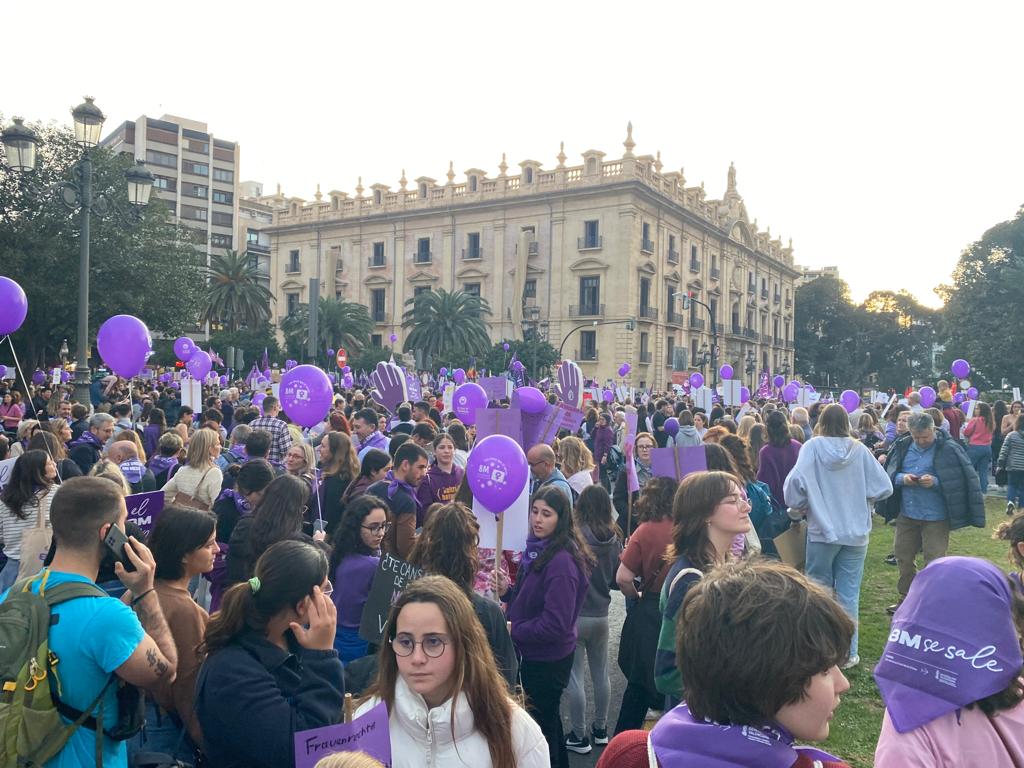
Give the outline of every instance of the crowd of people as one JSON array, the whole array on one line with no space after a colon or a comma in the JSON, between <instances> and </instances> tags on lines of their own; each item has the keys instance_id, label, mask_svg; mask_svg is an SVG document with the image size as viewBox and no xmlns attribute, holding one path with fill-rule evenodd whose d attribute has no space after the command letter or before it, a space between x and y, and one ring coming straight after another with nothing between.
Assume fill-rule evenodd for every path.
<instances>
[{"instance_id":1,"label":"crowd of people","mask_svg":"<svg viewBox=\"0 0 1024 768\"><path fill-rule=\"evenodd\" d=\"M244 385L204 390L203 408L187 408L170 382L95 387L90 403L80 403L62 386L2 390L0 460L14 459L1 497L0 631L14 638L28 610L51 615L38 658L8 643L3 701L6 747L33 766L137 765L294 766L295 733L340 722L350 693L358 716L386 704L393 766L568 767L570 755L602 750L598 766L843 766L843 759L796 742L823 742L848 682L843 672L859 664L859 598L875 513L895 528L892 630L874 676L887 709L876 750L876 766L1024 765L1024 716L1021 645L1024 628L1024 416L1021 403L978 403L969 422L941 389L936 408L922 408L914 393L891 407L818 403L792 408L771 398L703 411L681 393L629 402L587 402L579 430L524 448L529 468L528 537L521 553L482 549L467 470L476 430L446 411L439 392L387 412L367 389L337 389L331 411L310 430L293 424L275 396ZM953 531L986 525L984 494L995 481L1007 488L1006 521L995 534L1009 545L1011 576L984 560L947 556ZM382 557L423 571L394 600L380 640L364 637L359 628ZM612 724L609 606L621 598L627 610L615 660L627 683ZM706 469L678 479L657 473L652 456L663 448L698 452ZM160 491L165 505L148 532L128 520L126 497ZM804 572L782 561L776 539L806 530ZM324 767L381 765L365 755L340 753L321 760ZM27 695L49 676L52 697Z\"/></svg>"}]
</instances>

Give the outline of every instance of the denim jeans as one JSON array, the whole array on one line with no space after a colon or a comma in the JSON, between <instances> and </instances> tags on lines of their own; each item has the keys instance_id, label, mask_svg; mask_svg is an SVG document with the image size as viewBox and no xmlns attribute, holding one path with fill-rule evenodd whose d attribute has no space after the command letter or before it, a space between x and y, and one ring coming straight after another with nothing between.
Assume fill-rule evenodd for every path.
<instances>
[{"instance_id":1,"label":"denim jeans","mask_svg":"<svg viewBox=\"0 0 1024 768\"><path fill-rule=\"evenodd\" d=\"M165 753L190 764L194 763L196 747L187 732L183 734L184 729L179 720L160 710L153 700L147 698L145 714L145 727L127 742L129 758L138 752L154 752Z\"/></svg>"},{"instance_id":2,"label":"denim jeans","mask_svg":"<svg viewBox=\"0 0 1024 768\"><path fill-rule=\"evenodd\" d=\"M991 446L979 445L967 445L967 455L979 477L981 488L983 494L987 492L989 480L989 469L992 457Z\"/></svg>"},{"instance_id":3,"label":"denim jeans","mask_svg":"<svg viewBox=\"0 0 1024 768\"><path fill-rule=\"evenodd\" d=\"M1024 472L1018 471L1007 471L1007 500L1013 503L1019 507L1024 507Z\"/></svg>"},{"instance_id":4,"label":"denim jeans","mask_svg":"<svg viewBox=\"0 0 1024 768\"><path fill-rule=\"evenodd\" d=\"M571 674L567 690L572 731L579 736L587 736L585 716L586 710L585 677L585 666L589 666L591 678L593 682L595 703L594 724L598 729L606 729L610 695L610 682L608 664L608 615L601 617L579 616L577 623L577 642Z\"/></svg>"},{"instance_id":5,"label":"denim jeans","mask_svg":"<svg viewBox=\"0 0 1024 768\"><path fill-rule=\"evenodd\" d=\"M860 590L868 546L852 546L808 541L806 549L806 575L835 592L836 599L854 623L855 629L851 642L850 653L851 658L858 655L858 619Z\"/></svg>"}]
</instances>

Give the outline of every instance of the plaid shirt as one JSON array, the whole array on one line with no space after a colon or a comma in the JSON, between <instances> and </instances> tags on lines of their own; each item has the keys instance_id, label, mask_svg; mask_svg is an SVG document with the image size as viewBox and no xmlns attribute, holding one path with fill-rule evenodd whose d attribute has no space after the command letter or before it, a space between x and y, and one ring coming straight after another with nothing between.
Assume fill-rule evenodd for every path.
<instances>
[{"instance_id":1,"label":"plaid shirt","mask_svg":"<svg viewBox=\"0 0 1024 768\"><path fill-rule=\"evenodd\" d=\"M285 422L275 417L262 416L249 423L250 429L267 431L271 436L271 443L267 459L274 464L283 464L284 457L293 442L292 437Z\"/></svg>"}]
</instances>

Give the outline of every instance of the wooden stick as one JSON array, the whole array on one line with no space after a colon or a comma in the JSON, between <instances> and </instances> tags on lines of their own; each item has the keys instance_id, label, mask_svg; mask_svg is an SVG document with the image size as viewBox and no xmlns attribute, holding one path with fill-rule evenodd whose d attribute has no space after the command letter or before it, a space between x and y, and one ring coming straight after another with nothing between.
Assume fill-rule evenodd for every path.
<instances>
[{"instance_id":1,"label":"wooden stick","mask_svg":"<svg viewBox=\"0 0 1024 768\"><path fill-rule=\"evenodd\" d=\"M350 723L353 718L353 698L351 693L346 693L344 697L343 722L346 723Z\"/></svg>"},{"instance_id":2,"label":"wooden stick","mask_svg":"<svg viewBox=\"0 0 1024 768\"><path fill-rule=\"evenodd\" d=\"M497 575L500 571L503 555L502 547L503 545L503 534L504 514L499 514L496 520L496 538L495 555L494 570L495 578L494 580L496 588L498 583ZM501 598L495 589L494 599L500 604Z\"/></svg>"},{"instance_id":3,"label":"wooden stick","mask_svg":"<svg viewBox=\"0 0 1024 768\"><path fill-rule=\"evenodd\" d=\"M628 539L631 534L632 516L633 496L633 492L628 490L628 477L627 479L627 523L626 538Z\"/></svg>"}]
</instances>

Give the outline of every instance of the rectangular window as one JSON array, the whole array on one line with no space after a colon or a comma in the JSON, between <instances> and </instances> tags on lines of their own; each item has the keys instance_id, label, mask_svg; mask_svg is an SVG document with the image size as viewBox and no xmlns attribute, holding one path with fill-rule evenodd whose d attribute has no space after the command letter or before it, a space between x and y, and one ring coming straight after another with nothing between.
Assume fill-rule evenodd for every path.
<instances>
[{"instance_id":1,"label":"rectangular window","mask_svg":"<svg viewBox=\"0 0 1024 768\"><path fill-rule=\"evenodd\" d=\"M643 276L640 280L640 293L639 297L640 315L641 318L646 317L649 308L650 290L650 279Z\"/></svg>"},{"instance_id":2,"label":"rectangular window","mask_svg":"<svg viewBox=\"0 0 1024 768\"><path fill-rule=\"evenodd\" d=\"M467 246L464 252L464 259L478 259L482 258L481 239L479 232L472 232L467 234Z\"/></svg>"},{"instance_id":3,"label":"rectangular window","mask_svg":"<svg viewBox=\"0 0 1024 768\"><path fill-rule=\"evenodd\" d=\"M377 241L372 243L373 252L371 265L375 267L385 266L385 243L382 241Z\"/></svg>"},{"instance_id":4,"label":"rectangular window","mask_svg":"<svg viewBox=\"0 0 1024 768\"><path fill-rule=\"evenodd\" d=\"M666 352L665 365L669 367L673 365L674 352L675 346L675 338L670 336L666 340Z\"/></svg>"},{"instance_id":5,"label":"rectangular window","mask_svg":"<svg viewBox=\"0 0 1024 768\"><path fill-rule=\"evenodd\" d=\"M588 276L580 278L579 287L579 314L582 316L595 316L599 314L600 300L600 276Z\"/></svg>"},{"instance_id":6,"label":"rectangular window","mask_svg":"<svg viewBox=\"0 0 1024 768\"><path fill-rule=\"evenodd\" d=\"M154 188L170 192L176 191L177 187L177 183L176 179L160 176L154 176Z\"/></svg>"},{"instance_id":7,"label":"rectangular window","mask_svg":"<svg viewBox=\"0 0 1024 768\"><path fill-rule=\"evenodd\" d=\"M599 220L589 220L584 222L584 235L580 247L583 248L597 248L601 247L601 241L599 227Z\"/></svg>"},{"instance_id":8,"label":"rectangular window","mask_svg":"<svg viewBox=\"0 0 1024 768\"><path fill-rule=\"evenodd\" d=\"M523 296L524 298L535 299L537 287L536 279L527 279L524 284L524 291Z\"/></svg>"},{"instance_id":9,"label":"rectangular window","mask_svg":"<svg viewBox=\"0 0 1024 768\"><path fill-rule=\"evenodd\" d=\"M156 165L173 168L177 168L177 155L166 153L154 150L146 150L146 161Z\"/></svg>"},{"instance_id":10,"label":"rectangular window","mask_svg":"<svg viewBox=\"0 0 1024 768\"><path fill-rule=\"evenodd\" d=\"M478 297L481 295L481 284L478 282L473 282L471 283L465 283L463 287L463 291L467 294Z\"/></svg>"},{"instance_id":11,"label":"rectangular window","mask_svg":"<svg viewBox=\"0 0 1024 768\"><path fill-rule=\"evenodd\" d=\"M416 286L414 289L414 298L424 293L427 293L431 291L431 288L428 286Z\"/></svg>"},{"instance_id":12,"label":"rectangular window","mask_svg":"<svg viewBox=\"0 0 1024 768\"><path fill-rule=\"evenodd\" d=\"M585 330L580 332L580 360L585 361L592 361L597 359L596 335L596 331L590 330Z\"/></svg>"},{"instance_id":13,"label":"rectangular window","mask_svg":"<svg viewBox=\"0 0 1024 768\"><path fill-rule=\"evenodd\" d=\"M213 195L213 201L217 203L225 204L229 205L233 204L233 193L219 190L214 190Z\"/></svg>"},{"instance_id":14,"label":"rectangular window","mask_svg":"<svg viewBox=\"0 0 1024 768\"><path fill-rule=\"evenodd\" d=\"M694 244L691 246L690 255L691 261L696 261L698 257L698 246Z\"/></svg>"},{"instance_id":15,"label":"rectangular window","mask_svg":"<svg viewBox=\"0 0 1024 768\"><path fill-rule=\"evenodd\" d=\"M182 182L182 195L204 199L208 197L209 190L208 187L188 182Z\"/></svg>"},{"instance_id":16,"label":"rectangular window","mask_svg":"<svg viewBox=\"0 0 1024 768\"><path fill-rule=\"evenodd\" d=\"M209 143L192 139L188 139L188 149L193 152L205 154L209 154Z\"/></svg>"},{"instance_id":17,"label":"rectangular window","mask_svg":"<svg viewBox=\"0 0 1024 768\"><path fill-rule=\"evenodd\" d=\"M372 317L375 322L384 322L386 319L386 289L371 289L371 313Z\"/></svg>"},{"instance_id":18,"label":"rectangular window","mask_svg":"<svg viewBox=\"0 0 1024 768\"><path fill-rule=\"evenodd\" d=\"M642 222L641 226L642 230L642 237L641 250L648 253L653 253L653 243L650 236L651 231L649 222Z\"/></svg>"},{"instance_id":19,"label":"rectangular window","mask_svg":"<svg viewBox=\"0 0 1024 768\"><path fill-rule=\"evenodd\" d=\"M287 270L290 273L297 273L301 271L300 258L300 251L297 249L289 251L289 260Z\"/></svg>"},{"instance_id":20,"label":"rectangular window","mask_svg":"<svg viewBox=\"0 0 1024 768\"><path fill-rule=\"evenodd\" d=\"M211 233L211 245L215 247L228 248L232 248L232 236L223 234Z\"/></svg>"},{"instance_id":21,"label":"rectangular window","mask_svg":"<svg viewBox=\"0 0 1024 768\"><path fill-rule=\"evenodd\" d=\"M209 176L209 165L204 163L198 163L187 160L182 160L182 172L200 176Z\"/></svg>"},{"instance_id":22,"label":"rectangular window","mask_svg":"<svg viewBox=\"0 0 1024 768\"><path fill-rule=\"evenodd\" d=\"M197 221L207 221L208 217L207 209L182 204L181 209L181 218L185 219L189 219Z\"/></svg>"},{"instance_id":23,"label":"rectangular window","mask_svg":"<svg viewBox=\"0 0 1024 768\"><path fill-rule=\"evenodd\" d=\"M711 297L708 302L710 308L711 320L712 323L718 323L718 302L717 298Z\"/></svg>"},{"instance_id":24,"label":"rectangular window","mask_svg":"<svg viewBox=\"0 0 1024 768\"><path fill-rule=\"evenodd\" d=\"M233 214L214 211L212 215L212 222L214 225L228 227L233 226Z\"/></svg>"},{"instance_id":25,"label":"rectangular window","mask_svg":"<svg viewBox=\"0 0 1024 768\"><path fill-rule=\"evenodd\" d=\"M287 311L288 315L294 315L298 309L299 301L299 293L286 293L287 303Z\"/></svg>"},{"instance_id":26,"label":"rectangular window","mask_svg":"<svg viewBox=\"0 0 1024 768\"><path fill-rule=\"evenodd\" d=\"M417 247L415 261L417 263L430 263L432 259L431 256L430 241L430 237L422 237L417 239Z\"/></svg>"},{"instance_id":27,"label":"rectangular window","mask_svg":"<svg viewBox=\"0 0 1024 768\"><path fill-rule=\"evenodd\" d=\"M234 171L229 170L214 168L213 175L213 180L232 183L234 182Z\"/></svg>"},{"instance_id":28,"label":"rectangular window","mask_svg":"<svg viewBox=\"0 0 1024 768\"><path fill-rule=\"evenodd\" d=\"M371 346L375 348L382 348L382 334L371 334Z\"/></svg>"},{"instance_id":29,"label":"rectangular window","mask_svg":"<svg viewBox=\"0 0 1024 768\"><path fill-rule=\"evenodd\" d=\"M645 361L649 356L649 334L646 332L640 332L640 353L641 361Z\"/></svg>"},{"instance_id":30,"label":"rectangular window","mask_svg":"<svg viewBox=\"0 0 1024 768\"><path fill-rule=\"evenodd\" d=\"M677 250L677 237L673 234L668 234L668 260L670 263L674 263L678 262L679 254Z\"/></svg>"}]
</instances>

